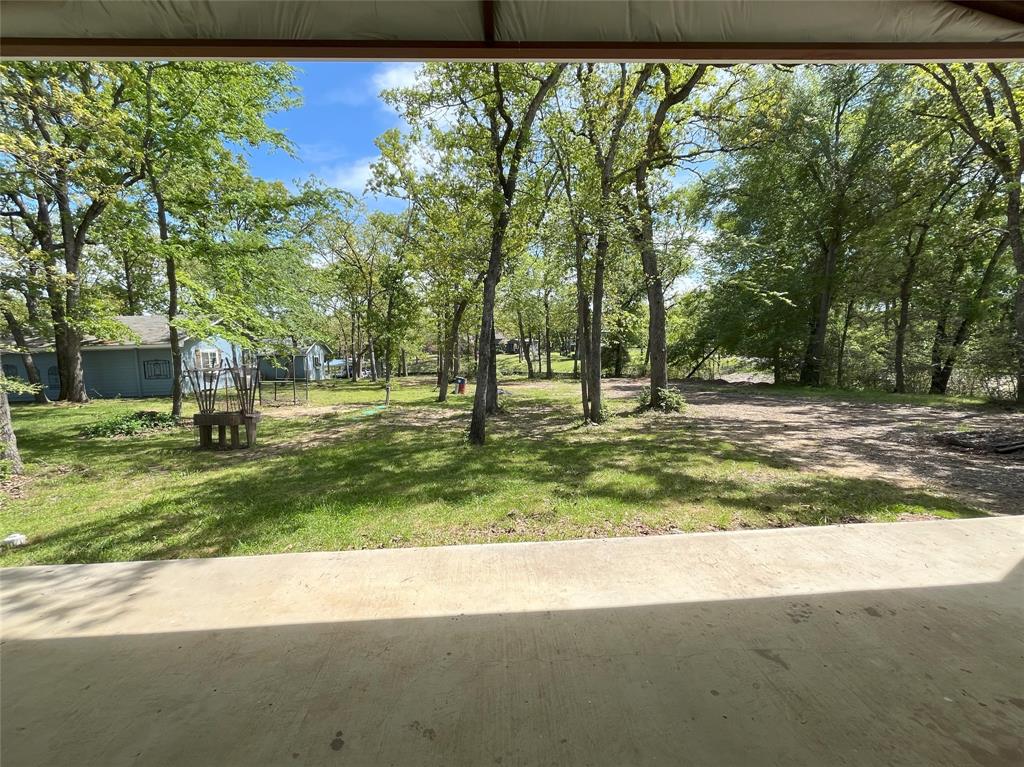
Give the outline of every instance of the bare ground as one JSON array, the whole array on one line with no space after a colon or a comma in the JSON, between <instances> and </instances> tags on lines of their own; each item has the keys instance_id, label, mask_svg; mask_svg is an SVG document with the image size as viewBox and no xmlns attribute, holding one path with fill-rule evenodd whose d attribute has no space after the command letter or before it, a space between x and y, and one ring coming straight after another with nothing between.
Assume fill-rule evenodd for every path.
<instances>
[{"instance_id":1,"label":"bare ground","mask_svg":"<svg viewBox=\"0 0 1024 767\"><path fill-rule=\"evenodd\" d=\"M1024 433L1024 414L995 408L963 409L898 404L851 402L777 393L754 386L675 384L683 390L689 405L685 419L706 437L717 438L775 458L786 459L804 469L849 476L884 478L908 487L920 487L942 492L993 513L1024 514L1024 458L1021 454L1001 455L961 449L935 441L935 434L966 430L994 430ZM616 380L607 382L608 397L636 396L644 382Z\"/></svg>"}]
</instances>

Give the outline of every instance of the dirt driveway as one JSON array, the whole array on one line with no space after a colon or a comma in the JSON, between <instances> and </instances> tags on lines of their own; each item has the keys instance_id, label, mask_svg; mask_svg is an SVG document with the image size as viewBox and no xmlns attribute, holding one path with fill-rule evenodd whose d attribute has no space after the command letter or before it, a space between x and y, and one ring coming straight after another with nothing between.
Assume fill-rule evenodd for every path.
<instances>
[{"instance_id":1,"label":"dirt driveway","mask_svg":"<svg viewBox=\"0 0 1024 767\"><path fill-rule=\"evenodd\" d=\"M977 452L938 444L933 436L941 432L996 429L1024 433L1024 414L994 409L958 409L911 405L850 402L778 393L751 385L715 386L681 384L689 405L687 416L705 436L714 437L779 458L786 458L803 468L849 476L882 478L939 491L995 513L1024 513L1024 457ZM616 380L608 383L609 396L636 396L643 383Z\"/></svg>"}]
</instances>

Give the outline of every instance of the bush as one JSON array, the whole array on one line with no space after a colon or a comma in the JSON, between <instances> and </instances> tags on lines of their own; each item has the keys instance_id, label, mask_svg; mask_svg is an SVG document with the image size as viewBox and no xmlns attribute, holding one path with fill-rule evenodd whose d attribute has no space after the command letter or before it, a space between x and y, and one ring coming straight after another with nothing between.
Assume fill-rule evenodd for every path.
<instances>
[{"instance_id":1,"label":"bush","mask_svg":"<svg viewBox=\"0 0 1024 767\"><path fill-rule=\"evenodd\" d=\"M178 426L177 419L169 413L162 413L155 411L135 411L137 412L112 416L97 423L84 428L80 431L81 436L91 438L100 437L131 436L150 431L169 429Z\"/></svg>"},{"instance_id":2,"label":"bush","mask_svg":"<svg viewBox=\"0 0 1024 767\"><path fill-rule=\"evenodd\" d=\"M686 408L686 402L682 393L677 389L673 389L659 388L659 393L661 401L657 409L662 412L683 412ZM639 398L639 406L641 410L651 409L651 387L645 386L641 391Z\"/></svg>"}]
</instances>

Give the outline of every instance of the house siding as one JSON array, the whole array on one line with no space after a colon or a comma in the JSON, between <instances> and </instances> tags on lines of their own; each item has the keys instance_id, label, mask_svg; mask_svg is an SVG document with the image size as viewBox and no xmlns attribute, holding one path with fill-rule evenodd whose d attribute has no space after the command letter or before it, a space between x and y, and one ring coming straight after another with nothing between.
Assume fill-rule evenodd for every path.
<instances>
[{"instance_id":1,"label":"house siding","mask_svg":"<svg viewBox=\"0 0 1024 767\"><path fill-rule=\"evenodd\" d=\"M56 355L52 352L35 352L32 356L40 375L47 394L51 399L56 397L59 393L59 381L56 377ZM2 357L3 364L6 370L9 366L14 367L18 378L27 381L27 374L22 355L17 353L5 352ZM15 394L11 393L7 395L11 402L32 402L34 397L30 394ZM53 385L49 385L49 378L48 373L53 368ZM10 371L5 370L5 374Z\"/></svg>"},{"instance_id":2,"label":"house siding","mask_svg":"<svg viewBox=\"0 0 1024 767\"><path fill-rule=\"evenodd\" d=\"M308 349L304 355L296 355L294 359L294 377L299 380L307 379L313 381L320 381L326 378L325 364L328 356L328 350L319 344L315 344ZM261 357L260 362L260 375L265 380L287 380L292 377L289 367L291 357L286 354L276 359L277 364L269 357ZM314 363L314 358L319 358L319 366Z\"/></svg>"},{"instance_id":3,"label":"house siding","mask_svg":"<svg viewBox=\"0 0 1024 767\"><path fill-rule=\"evenodd\" d=\"M159 348L109 349L82 349L82 366L86 389L90 397L102 398L123 397L151 397L170 396L172 387L172 378L146 378L146 362L166 362L169 367L172 360L169 347ZM183 361L186 366L194 366L195 350L220 350L222 358L230 361L241 358L240 348L223 339L215 338L201 341L188 340L182 345ZM35 352L33 357L49 397L53 399L59 395L59 381L56 376L56 355L52 352ZM2 359L8 373L12 366L18 378L27 380L22 354L4 353ZM10 394L9 399L13 402L30 402L34 398L29 394ZM187 376L182 386L189 391ZM228 386L230 381L225 377L223 385Z\"/></svg>"},{"instance_id":4,"label":"house siding","mask_svg":"<svg viewBox=\"0 0 1024 767\"><path fill-rule=\"evenodd\" d=\"M326 348L318 344L314 344L307 352L306 358L307 362L307 368L310 372L309 376L310 380L320 381L325 379L326 375L325 365L328 357L328 352ZM315 364L314 358L319 358L319 365Z\"/></svg>"},{"instance_id":5,"label":"house siding","mask_svg":"<svg viewBox=\"0 0 1024 767\"><path fill-rule=\"evenodd\" d=\"M161 362L166 364L165 369L169 368L173 375L173 366L172 357L169 350L159 349L138 349L134 350L136 357L136 373L139 379L141 390L141 396L170 396L172 387L172 378L146 378L147 363Z\"/></svg>"}]
</instances>

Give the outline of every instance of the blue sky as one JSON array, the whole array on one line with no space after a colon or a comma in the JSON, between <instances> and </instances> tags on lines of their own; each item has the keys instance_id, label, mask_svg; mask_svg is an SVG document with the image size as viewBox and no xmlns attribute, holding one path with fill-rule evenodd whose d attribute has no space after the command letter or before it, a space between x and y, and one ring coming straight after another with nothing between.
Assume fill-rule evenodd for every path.
<instances>
[{"instance_id":1,"label":"blue sky","mask_svg":"<svg viewBox=\"0 0 1024 767\"><path fill-rule=\"evenodd\" d=\"M269 121L273 127L283 130L296 147L296 158L281 151L258 151L247 153L253 173L263 178L280 180L289 183L314 175L333 185L360 196L369 174L369 165L377 155L373 140L387 129L403 124L398 115L379 98L380 89L412 84L418 63L298 62L296 82L301 90L303 103L300 107L272 116ZM381 201L381 207L389 207L386 201Z\"/></svg>"},{"instance_id":2,"label":"blue sky","mask_svg":"<svg viewBox=\"0 0 1024 767\"><path fill-rule=\"evenodd\" d=\"M420 63L398 62L296 62L296 83L301 92L302 106L270 116L269 124L283 130L295 146L295 157L279 150L259 150L246 152L253 173L263 178L283 181L293 189L296 182L314 175L331 185L361 196L369 174L369 164L379 155L373 142L386 129L404 126L397 113L379 98L381 89L413 84ZM397 211L405 205L396 199L365 197L368 206ZM676 184L693 183L694 176L680 168L675 174ZM705 173L715 163L708 158L696 164Z\"/></svg>"}]
</instances>

